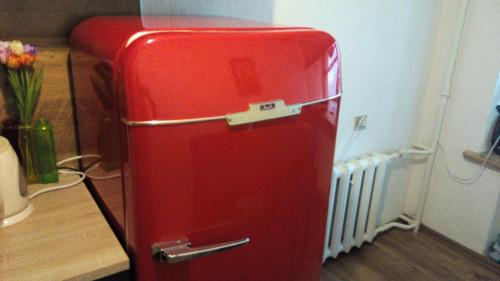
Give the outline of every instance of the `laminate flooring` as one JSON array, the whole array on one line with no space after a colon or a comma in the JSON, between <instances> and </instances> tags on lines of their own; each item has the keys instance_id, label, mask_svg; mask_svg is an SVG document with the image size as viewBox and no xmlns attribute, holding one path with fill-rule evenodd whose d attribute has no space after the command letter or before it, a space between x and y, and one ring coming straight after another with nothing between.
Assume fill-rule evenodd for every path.
<instances>
[{"instance_id":1,"label":"laminate flooring","mask_svg":"<svg viewBox=\"0 0 500 281\"><path fill-rule=\"evenodd\" d=\"M500 265L461 246L427 228L422 228L418 234L413 232L396 229L391 230L376 237L372 244L365 243L361 248L353 248L349 254L341 253L337 259L329 258L323 266L321 281L341 281L410 280L420 280L431 281L435 280L500 281Z\"/></svg>"}]
</instances>

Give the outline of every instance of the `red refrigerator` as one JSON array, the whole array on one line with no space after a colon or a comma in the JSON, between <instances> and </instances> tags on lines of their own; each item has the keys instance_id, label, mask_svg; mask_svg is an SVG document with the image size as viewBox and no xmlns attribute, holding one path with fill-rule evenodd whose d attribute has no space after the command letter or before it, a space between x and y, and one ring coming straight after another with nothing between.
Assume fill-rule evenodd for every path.
<instances>
[{"instance_id":1,"label":"red refrigerator","mask_svg":"<svg viewBox=\"0 0 500 281\"><path fill-rule=\"evenodd\" d=\"M90 187L127 250L136 280L205 281L240 281L319 280L339 108L340 69L339 54L335 39L327 33L308 28L275 26L228 18L176 17L149 18L155 27L143 28L140 17L94 17L77 25L71 35L71 67L80 154L90 155L80 163L90 176Z\"/></svg>"}]
</instances>

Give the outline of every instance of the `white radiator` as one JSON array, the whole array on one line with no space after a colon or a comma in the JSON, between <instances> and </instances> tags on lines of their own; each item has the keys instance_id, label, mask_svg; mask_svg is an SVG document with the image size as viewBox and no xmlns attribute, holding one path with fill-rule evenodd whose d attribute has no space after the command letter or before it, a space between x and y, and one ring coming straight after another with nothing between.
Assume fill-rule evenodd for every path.
<instances>
[{"instance_id":1,"label":"white radiator","mask_svg":"<svg viewBox=\"0 0 500 281\"><path fill-rule=\"evenodd\" d=\"M377 153L334 165L329 204L323 260L329 257L336 258L340 252L348 252L355 246L359 248L365 241L371 243L376 235L393 227L409 230L419 227L417 222L403 214L398 217L405 223L391 222L379 225L381 210L380 203L384 186L387 166L391 160L400 159L411 156L428 156L432 151L421 146L415 146L419 149L403 149L397 152L390 154Z\"/></svg>"},{"instance_id":2,"label":"white radiator","mask_svg":"<svg viewBox=\"0 0 500 281\"><path fill-rule=\"evenodd\" d=\"M371 156L365 156L358 160L353 160L335 165L333 173L327 224L324 258L335 257L341 252L349 252L353 246L360 247L364 241L371 242L375 236L376 224L378 218L381 193L385 177L387 165L390 159L389 155L385 154L375 154Z\"/></svg>"}]
</instances>

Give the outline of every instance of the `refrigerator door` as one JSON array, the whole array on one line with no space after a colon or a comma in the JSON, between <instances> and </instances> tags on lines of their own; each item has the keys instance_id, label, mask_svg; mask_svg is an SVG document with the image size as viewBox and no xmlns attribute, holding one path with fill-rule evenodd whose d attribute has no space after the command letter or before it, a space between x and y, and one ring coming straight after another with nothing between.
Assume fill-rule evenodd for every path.
<instances>
[{"instance_id":1,"label":"refrigerator door","mask_svg":"<svg viewBox=\"0 0 500 281\"><path fill-rule=\"evenodd\" d=\"M154 32L145 34L128 43L118 56L117 87L128 150L124 165L125 173L126 236L138 280L208 281L319 280L339 103L339 99L328 99L338 92L338 54L333 37L321 32L312 30L287 30L283 31Z\"/></svg>"}]
</instances>

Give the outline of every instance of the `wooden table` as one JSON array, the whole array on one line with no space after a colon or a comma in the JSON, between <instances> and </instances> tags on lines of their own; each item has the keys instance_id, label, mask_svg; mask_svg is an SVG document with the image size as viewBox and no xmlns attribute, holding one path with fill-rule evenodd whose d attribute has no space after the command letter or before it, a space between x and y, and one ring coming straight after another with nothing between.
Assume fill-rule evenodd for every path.
<instances>
[{"instance_id":1,"label":"wooden table","mask_svg":"<svg viewBox=\"0 0 500 281\"><path fill-rule=\"evenodd\" d=\"M34 209L30 216L21 222L4 228L0 228L0 280L31 280L93 280L114 274L129 269L129 261L127 256L84 184L66 189L43 194L31 200ZM78 177L73 175L64 175L60 183L74 181ZM29 186L30 194L48 185L40 185Z\"/></svg>"}]
</instances>

